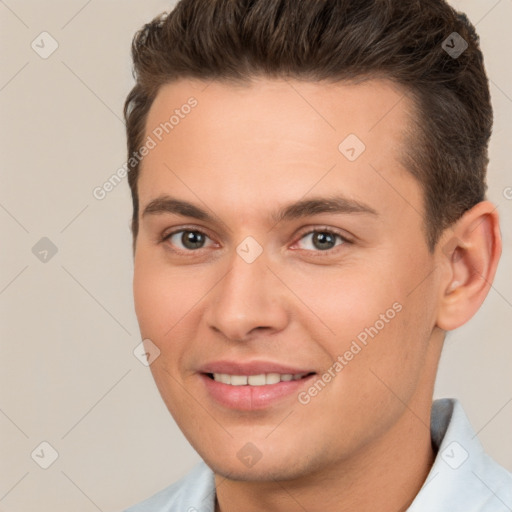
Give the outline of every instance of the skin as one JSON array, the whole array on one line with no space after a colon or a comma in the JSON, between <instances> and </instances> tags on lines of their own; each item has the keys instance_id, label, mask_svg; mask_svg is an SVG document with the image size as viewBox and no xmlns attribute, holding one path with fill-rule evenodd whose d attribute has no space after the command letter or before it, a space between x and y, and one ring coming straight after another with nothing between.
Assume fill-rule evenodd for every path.
<instances>
[{"instance_id":1,"label":"skin","mask_svg":"<svg viewBox=\"0 0 512 512\"><path fill-rule=\"evenodd\" d=\"M463 324L475 313L489 290L500 253L498 219L492 203L481 202L444 233L432 253L425 240L422 187L399 162L413 108L401 90L384 80L371 80L358 85L315 83L259 78L247 85L181 80L161 87L148 115L146 136L192 95L199 103L144 159L138 185L140 202L139 231L135 246L134 297L141 334L156 345L161 352L150 368L165 403L186 437L216 474L218 511L317 511L374 511L406 510L420 489L433 462L429 425L434 381L445 332ZM216 360L269 361L310 369L321 376L350 347L353 340L397 302L402 309L306 406L298 402L296 393L263 410L239 411L226 408L211 398L198 371L202 365ZM298 200L330 197L340 195L370 207L375 213L355 212L313 214L276 223L271 214ZM164 194L206 210L213 219L202 220L170 212L143 213L148 204ZM337 149L341 141L351 132L364 142L366 150L352 163ZM161 240L179 229L198 230L208 235L204 247L193 250L182 245L180 235ZM248 235L254 238L264 251L253 263L246 263L235 250ZM314 231L340 233L333 248L321 251L308 234ZM250 441L262 456L251 468L243 464L236 454Z\"/></svg>"}]
</instances>

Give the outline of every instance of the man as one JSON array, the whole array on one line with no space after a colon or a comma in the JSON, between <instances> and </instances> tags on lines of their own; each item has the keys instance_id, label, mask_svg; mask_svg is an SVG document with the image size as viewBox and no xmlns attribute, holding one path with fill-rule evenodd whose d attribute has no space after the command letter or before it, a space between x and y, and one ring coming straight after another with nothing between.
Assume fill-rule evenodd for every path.
<instances>
[{"instance_id":1,"label":"man","mask_svg":"<svg viewBox=\"0 0 512 512\"><path fill-rule=\"evenodd\" d=\"M512 476L485 455L458 401L432 401L434 381L445 334L467 322L482 304L494 277L501 249L497 209L485 199L485 175L492 116L487 80L476 35L470 23L441 0L210 0L182 0L170 14L156 19L137 34L133 43L136 83L126 102L135 263L134 290L137 316L155 381L171 414L204 462L183 480L129 511L289 512L300 511L503 511L512 509Z\"/></svg>"}]
</instances>

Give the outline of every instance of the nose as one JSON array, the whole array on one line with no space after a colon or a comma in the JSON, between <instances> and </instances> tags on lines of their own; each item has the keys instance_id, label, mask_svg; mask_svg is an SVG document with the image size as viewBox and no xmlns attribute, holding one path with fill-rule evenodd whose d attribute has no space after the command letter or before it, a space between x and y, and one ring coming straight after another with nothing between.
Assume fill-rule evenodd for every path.
<instances>
[{"instance_id":1,"label":"nose","mask_svg":"<svg viewBox=\"0 0 512 512\"><path fill-rule=\"evenodd\" d=\"M286 289L269 269L265 257L261 256L254 262L248 263L234 252L228 271L209 295L209 299L204 318L210 328L221 333L228 339L234 341L246 341L253 337L256 332L275 333L284 329L289 321L289 314L286 297Z\"/></svg>"}]
</instances>

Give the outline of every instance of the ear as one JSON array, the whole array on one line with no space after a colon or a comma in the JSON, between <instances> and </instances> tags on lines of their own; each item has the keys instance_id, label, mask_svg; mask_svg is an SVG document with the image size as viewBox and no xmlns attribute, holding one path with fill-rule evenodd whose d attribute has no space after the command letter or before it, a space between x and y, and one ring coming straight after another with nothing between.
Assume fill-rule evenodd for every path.
<instances>
[{"instance_id":1,"label":"ear","mask_svg":"<svg viewBox=\"0 0 512 512\"><path fill-rule=\"evenodd\" d=\"M482 201L469 210L452 226L446 229L436 248L436 259L443 270L439 289L440 297L437 318L437 326L446 331L455 329L467 322L479 309L491 287L496 271L502 248L497 207L488 201Z\"/></svg>"}]
</instances>

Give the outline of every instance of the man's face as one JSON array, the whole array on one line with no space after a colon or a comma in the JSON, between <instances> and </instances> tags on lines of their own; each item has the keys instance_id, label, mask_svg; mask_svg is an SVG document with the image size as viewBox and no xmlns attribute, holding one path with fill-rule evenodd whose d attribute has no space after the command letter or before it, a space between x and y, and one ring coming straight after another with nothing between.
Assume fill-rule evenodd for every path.
<instances>
[{"instance_id":1,"label":"man's face","mask_svg":"<svg viewBox=\"0 0 512 512\"><path fill-rule=\"evenodd\" d=\"M427 249L423 225L423 198L420 186L399 162L410 108L408 97L385 81L370 81L359 85L311 83L261 79L248 86L180 80L161 89L149 113L146 132L157 144L144 159L138 186L140 205L140 227L136 244L134 287L136 310L143 338L149 339L161 352L150 367L165 403L192 445L215 471L235 479L297 478L359 455L382 442L405 421L419 429L427 428L420 420L430 401L441 337L435 327L438 279L434 257ZM180 110L180 119L166 135L161 126L193 95L198 105Z\"/></svg>"}]
</instances>

